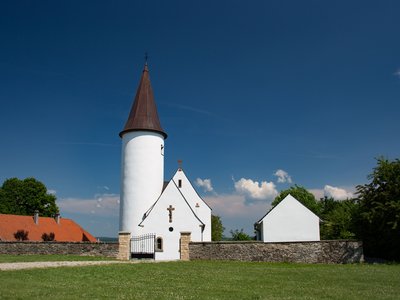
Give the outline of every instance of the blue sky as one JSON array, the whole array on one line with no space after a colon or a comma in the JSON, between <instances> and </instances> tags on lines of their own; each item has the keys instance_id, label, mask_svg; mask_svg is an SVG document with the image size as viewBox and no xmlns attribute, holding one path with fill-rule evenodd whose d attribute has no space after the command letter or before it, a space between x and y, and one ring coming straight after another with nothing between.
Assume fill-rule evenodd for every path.
<instances>
[{"instance_id":1,"label":"blue sky","mask_svg":"<svg viewBox=\"0 0 400 300\"><path fill-rule=\"evenodd\" d=\"M34 177L42 181L57 197L62 216L74 219L96 236L116 236L118 231L118 203L120 187L120 133L127 118L143 67L145 51L149 53L150 75L162 125L168 136L165 153L165 179L171 178L177 167L177 159L183 159L183 168L202 196L221 217L227 230L243 228L252 234L252 224L264 215L276 193L294 184L302 185L317 195L331 195L339 199L352 194L356 185L366 183L377 157L398 158L400 150L399 130L400 92L400 1L288 1L1 1L0 6L0 128L1 136L0 159L0 179Z\"/></svg>"}]
</instances>

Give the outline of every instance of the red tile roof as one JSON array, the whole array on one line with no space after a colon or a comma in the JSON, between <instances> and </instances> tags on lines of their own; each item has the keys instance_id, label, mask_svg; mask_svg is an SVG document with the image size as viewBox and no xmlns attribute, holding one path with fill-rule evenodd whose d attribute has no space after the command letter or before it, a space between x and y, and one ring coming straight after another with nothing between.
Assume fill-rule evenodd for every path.
<instances>
[{"instance_id":1,"label":"red tile roof","mask_svg":"<svg viewBox=\"0 0 400 300\"><path fill-rule=\"evenodd\" d=\"M97 242L96 238L86 231L71 219L59 218L59 225L54 218L48 217L39 217L38 224L35 224L33 216L25 216L5 214L0 214L0 241L15 241L14 233L20 230L28 231L28 241L42 241L42 235L45 233L50 234L51 232L55 234L55 241L72 242L80 242L84 241L91 242Z\"/></svg>"},{"instance_id":2,"label":"red tile roof","mask_svg":"<svg viewBox=\"0 0 400 300\"><path fill-rule=\"evenodd\" d=\"M148 68L146 63L144 68L140 82L135 96L134 103L132 107L127 121L124 128L120 133L121 138L125 133L133 131L151 131L156 132L162 134L166 139L167 135L162 128L160 123L151 85L150 81L149 72Z\"/></svg>"}]
</instances>

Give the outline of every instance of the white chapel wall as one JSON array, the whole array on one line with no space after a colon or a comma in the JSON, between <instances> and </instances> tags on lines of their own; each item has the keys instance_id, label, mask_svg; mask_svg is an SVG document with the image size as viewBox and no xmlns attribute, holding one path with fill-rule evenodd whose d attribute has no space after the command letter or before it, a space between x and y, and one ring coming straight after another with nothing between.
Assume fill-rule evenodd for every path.
<instances>
[{"instance_id":1,"label":"white chapel wall","mask_svg":"<svg viewBox=\"0 0 400 300\"><path fill-rule=\"evenodd\" d=\"M170 181L164 192L147 217L142 223L143 227L141 228L142 234L147 233L156 233L156 237L161 237L163 241L163 252L156 252L156 260L175 260L180 259L179 245L180 233L181 231L191 232L191 240L201 241L202 237L201 223L196 218L172 181ZM170 222L169 213L167 209L171 205L174 209L172 212L172 222ZM171 227L173 230L169 231Z\"/></svg>"},{"instance_id":2,"label":"white chapel wall","mask_svg":"<svg viewBox=\"0 0 400 300\"><path fill-rule=\"evenodd\" d=\"M264 242L280 242L303 241L320 241L319 223L319 219L316 215L290 195L289 195L284 199L278 205L267 214L262 221L262 233Z\"/></svg>"},{"instance_id":3,"label":"white chapel wall","mask_svg":"<svg viewBox=\"0 0 400 300\"><path fill-rule=\"evenodd\" d=\"M185 174L183 170L178 169L173 178L174 181L183 194L188 202L192 209L200 219L205 225L205 229L203 233L202 240L197 240L192 234L191 240L196 242L201 241L211 241L211 209L198 194ZM179 180L181 180L181 187L179 188Z\"/></svg>"}]
</instances>

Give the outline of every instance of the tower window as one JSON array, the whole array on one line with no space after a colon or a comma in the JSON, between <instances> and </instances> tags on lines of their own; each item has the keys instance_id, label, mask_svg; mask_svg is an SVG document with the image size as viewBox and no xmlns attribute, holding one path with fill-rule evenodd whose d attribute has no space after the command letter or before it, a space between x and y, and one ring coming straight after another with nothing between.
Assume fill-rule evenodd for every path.
<instances>
[{"instance_id":1,"label":"tower window","mask_svg":"<svg viewBox=\"0 0 400 300\"><path fill-rule=\"evenodd\" d=\"M162 237L157 237L156 242L156 247L155 251L160 252L164 251L163 250L163 241Z\"/></svg>"},{"instance_id":2,"label":"tower window","mask_svg":"<svg viewBox=\"0 0 400 300\"><path fill-rule=\"evenodd\" d=\"M180 178L178 181L178 187L181 188L182 186L182 181Z\"/></svg>"}]
</instances>

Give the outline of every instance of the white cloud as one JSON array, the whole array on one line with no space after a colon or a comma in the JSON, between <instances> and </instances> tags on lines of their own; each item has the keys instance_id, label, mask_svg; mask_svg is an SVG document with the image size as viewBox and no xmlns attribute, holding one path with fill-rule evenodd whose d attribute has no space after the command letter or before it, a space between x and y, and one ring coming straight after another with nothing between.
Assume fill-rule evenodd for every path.
<instances>
[{"instance_id":1,"label":"white cloud","mask_svg":"<svg viewBox=\"0 0 400 300\"><path fill-rule=\"evenodd\" d=\"M249 179L242 178L238 181L234 182L235 190L240 194L250 197L250 198L259 200L272 199L278 195L275 184L272 182L263 181L260 183L256 181Z\"/></svg>"},{"instance_id":2,"label":"white cloud","mask_svg":"<svg viewBox=\"0 0 400 300\"><path fill-rule=\"evenodd\" d=\"M47 194L54 195L56 195L56 190L50 189L48 191L47 189Z\"/></svg>"},{"instance_id":3,"label":"white cloud","mask_svg":"<svg viewBox=\"0 0 400 300\"><path fill-rule=\"evenodd\" d=\"M212 209L212 213L221 217L222 222L225 229L225 234L229 237L229 231L243 228L248 234L252 235L254 230L253 225L257 221L269 210L271 201L278 193L275 184L272 182L262 181L261 183L248 179L242 178L237 181L232 177L235 189L234 193L208 196L204 197L204 199ZM250 200L260 200L258 201L248 201Z\"/></svg>"},{"instance_id":4,"label":"white cloud","mask_svg":"<svg viewBox=\"0 0 400 300\"><path fill-rule=\"evenodd\" d=\"M205 192L212 192L214 190L212 186L211 179L205 179L197 178L195 182L195 183L198 187L202 187Z\"/></svg>"},{"instance_id":5,"label":"white cloud","mask_svg":"<svg viewBox=\"0 0 400 300\"><path fill-rule=\"evenodd\" d=\"M120 196L115 194L97 194L93 199L71 198L66 198L58 200L58 205L62 214L63 212L83 214L92 214L108 216L118 216L119 210L119 206Z\"/></svg>"},{"instance_id":6,"label":"white cloud","mask_svg":"<svg viewBox=\"0 0 400 300\"><path fill-rule=\"evenodd\" d=\"M270 201L254 201L250 202L246 201L245 195L233 194L222 194L220 195L204 197L205 202L212 208L212 214L220 216L222 223L225 228L225 235L230 236L230 230L240 229L243 228L245 232L251 235L253 234L253 224L269 211L270 207Z\"/></svg>"},{"instance_id":7,"label":"white cloud","mask_svg":"<svg viewBox=\"0 0 400 300\"><path fill-rule=\"evenodd\" d=\"M232 194L223 194L221 195L205 197L204 199L208 205L212 208L214 214L229 218L240 217L238 218L249 216L255 215L257 216L266 212L266 208L269 207L270 203L265 201L258 201L250 203L247 203L244 195ZM255 222L254 218L250 217L247 219L251 225Z\"/></svg>"},{"instance_id":8,"label":"white cloud","mask_svg":"<svg viewBox=\"0 0 400 300\"><path fill-rule=\"evenodd\" d=\"M280 183L286 183L284 182L292 183L292 180L290 175L285 171L281 169L278 169L274 174L274 176L277 176L278 178L277 182Z\"/></svg>"},{"instance_id":9,"label":"white cloud","mask_svg":"<svg viewBox=\"0 0 400 300\"><path fill-rule=\"evenodd\" d=\"M308 189L308 191L314 195L317 200L320 200L318 199L324 198L324 190L322 189Z\"/></svg>"},{"instance_id":10,"label":"white cloud","mask_svg":"<svg viewBox=\"0 0 400 300\"><path fill-rule=\"evenodd\" d=\"M400 69L399 69L394 73L392 74L394 75L399 78L400 78Z\"/></svg>"},{"instance_id":11,"label":"white cloud","mask_svg":"<svg viewBox=\"0 0 400 300\"><path fill-rule=\"evenodd\" d=\"M331 185L325 185L324 190L324 196L329 198L333 198L336 200L343 200L354 197L353 196L353 193L349 192L342 188L330 186Z\"/></svg>"}]
</instances>

